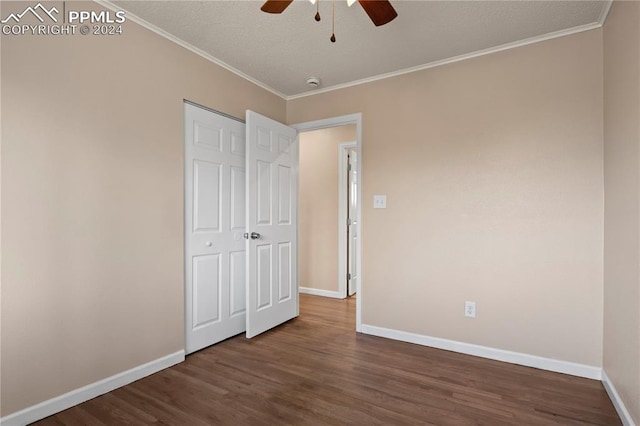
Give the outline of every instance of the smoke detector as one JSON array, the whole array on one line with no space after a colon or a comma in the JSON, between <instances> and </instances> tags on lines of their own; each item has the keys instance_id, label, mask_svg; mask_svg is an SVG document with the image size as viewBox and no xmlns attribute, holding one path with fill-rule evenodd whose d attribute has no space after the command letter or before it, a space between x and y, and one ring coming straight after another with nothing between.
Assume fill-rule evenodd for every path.
<instances>
[{"instance_id":1,"label":"smoke detector","mask_svg":"<svg viewBox=\"0 0 640 426\"><path fill-rule=\"evenodd\" d=\"M314 88L319 86L320 84L320 79L316 77L309 77L306 81L307 85Z\"/></svg>"}]
</instances>

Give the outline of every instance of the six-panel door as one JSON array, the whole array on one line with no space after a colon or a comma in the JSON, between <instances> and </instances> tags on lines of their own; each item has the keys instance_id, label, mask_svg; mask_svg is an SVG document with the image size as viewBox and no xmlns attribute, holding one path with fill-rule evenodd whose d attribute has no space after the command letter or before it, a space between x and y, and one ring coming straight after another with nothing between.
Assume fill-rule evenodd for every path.
<instances>
[{"instance_id":1,"label":"six-panel door","mask_svg":"<svg viewBox=\"0 0 640 426\"><path fill-rule=\"evenodd\" d=\"M246 255L244 235L246 225L245 200L246 179L245 158L245 127L243 123L185 103L185 222L186 338L186 352L190 353L245 331L246 320Z\"/></svg>"},{"instance_id":2,"label":"six-panel door","mask_svg":"<svg viewBox=\"0 0 640 426\"><path fill-rule=\"evenodd\" d=\"M297 250L297 193L298 189L297 150L297 131L251 111L247 111L247 214L248 232L259 234L259 238L247 240L247 275L248 279L247 300L247 337L252 337L298 315Z\"/></svg>"}]
</instances>

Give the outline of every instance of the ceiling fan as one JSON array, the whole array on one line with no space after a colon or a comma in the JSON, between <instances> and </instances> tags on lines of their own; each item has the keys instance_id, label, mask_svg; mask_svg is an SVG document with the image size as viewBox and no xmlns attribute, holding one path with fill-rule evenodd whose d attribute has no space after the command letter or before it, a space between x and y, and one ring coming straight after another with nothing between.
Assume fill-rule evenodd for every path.
<instances>
[{"instance_id":1,"label":"ceiling fan","mask_svg":"<svg viewBox=\"0 0 640 426\"><path fill-rule=\"evenodd\" d=\"M397 13L388 0L357 0L374 24L377 26L385 25L397 17ZM268 0L262 5L261 10L268 13L277 14L281 13L291 4L293 0ZM350 7L356 0L347 0ZM313 4L316 0L311 0Z\"/></svg>"}]
</instances>

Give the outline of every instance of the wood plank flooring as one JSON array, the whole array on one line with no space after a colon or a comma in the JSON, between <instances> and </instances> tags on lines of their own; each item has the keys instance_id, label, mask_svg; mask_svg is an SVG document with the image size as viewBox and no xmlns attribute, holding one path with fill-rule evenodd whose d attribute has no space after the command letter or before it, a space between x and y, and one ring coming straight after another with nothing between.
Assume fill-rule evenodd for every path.
<instances>
[{"instance_id":1,"label":"wood plank flooring","mask_svg":"<svg viewBox=\"0 0 640 426\"><path fill-rule=\"evenodd\" d=\"M249 341L242 334L189 356L185 362L40 421L37 425L110 425L133 424L207 425L341 425L620 425L620 421L600 382L364 335L355 334L355 300L337 300L301 294L301 316Z\"/></svg>"}]
</instances>

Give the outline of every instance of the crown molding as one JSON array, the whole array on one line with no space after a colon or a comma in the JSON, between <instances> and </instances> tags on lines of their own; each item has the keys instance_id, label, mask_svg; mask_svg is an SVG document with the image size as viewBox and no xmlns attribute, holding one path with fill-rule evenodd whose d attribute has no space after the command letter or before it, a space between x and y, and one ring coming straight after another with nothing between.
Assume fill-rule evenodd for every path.
<instances>
[{"instance_id":1,"label":"crown molding","mask_svg":"<svg viewBox=\"0 0 640 426\"><path fill-rule=\"evenodd\" d=\"M589 24L545 34L481 50L396 71L382 74L324 88L305 92L293 95L287 95L248 75L204 51L184 41L128 11L126 13L127 20L132 21L153 32L204 58L217 65L287 101L298 99L356 86L420 71L495 53L583 32L601 28L605 22L614 0L608 0L597 21ZM114 11L125 10L106 0L93 0L94 2Z\"/></svg>"},{"instance_id":2,"label":"crown molding","mask_svg":"<svg viewBox=\"0 0 640 426\"><path fill-rule=\"evenodd\" d=\"M260 87L285 100L288 99L286 95L226 63L204 51L182 40L162 29L149 22L126 10L121 8L107 0L92 0L96 3L106 8L114 11L123 10L126 12L126 19L136 23L143 27L196 54L250 82Z\"/></svg>"},{"instance_id":3,"label":"crown molding","mask_svg":"<svg viewBox=\"0 0 640 426\"><path fill-rule=\"evenodd\" d=\"M607 18L614 1L615 0L608 0L605 5L604 9L603 9L598 21L601 27L603 26Z\"/></svg>"},{"instance_id":4,"label":"crown molding","mask_svg":"<svg viewBox=\"0 0 640 426\"><path fill-rule=\"evenodd\" d=\"M512 49L529 45L553 39L592 30L602 27L602 23L599 21L593 23L541 35L522 40L501 45L433 62L388 73L381 74L347 83L332 86L287 97L287 101L347 88L416 72L445 65L470 59ZM607 17L604 12L600 18Z\"/></svg>"}]
</instances>

